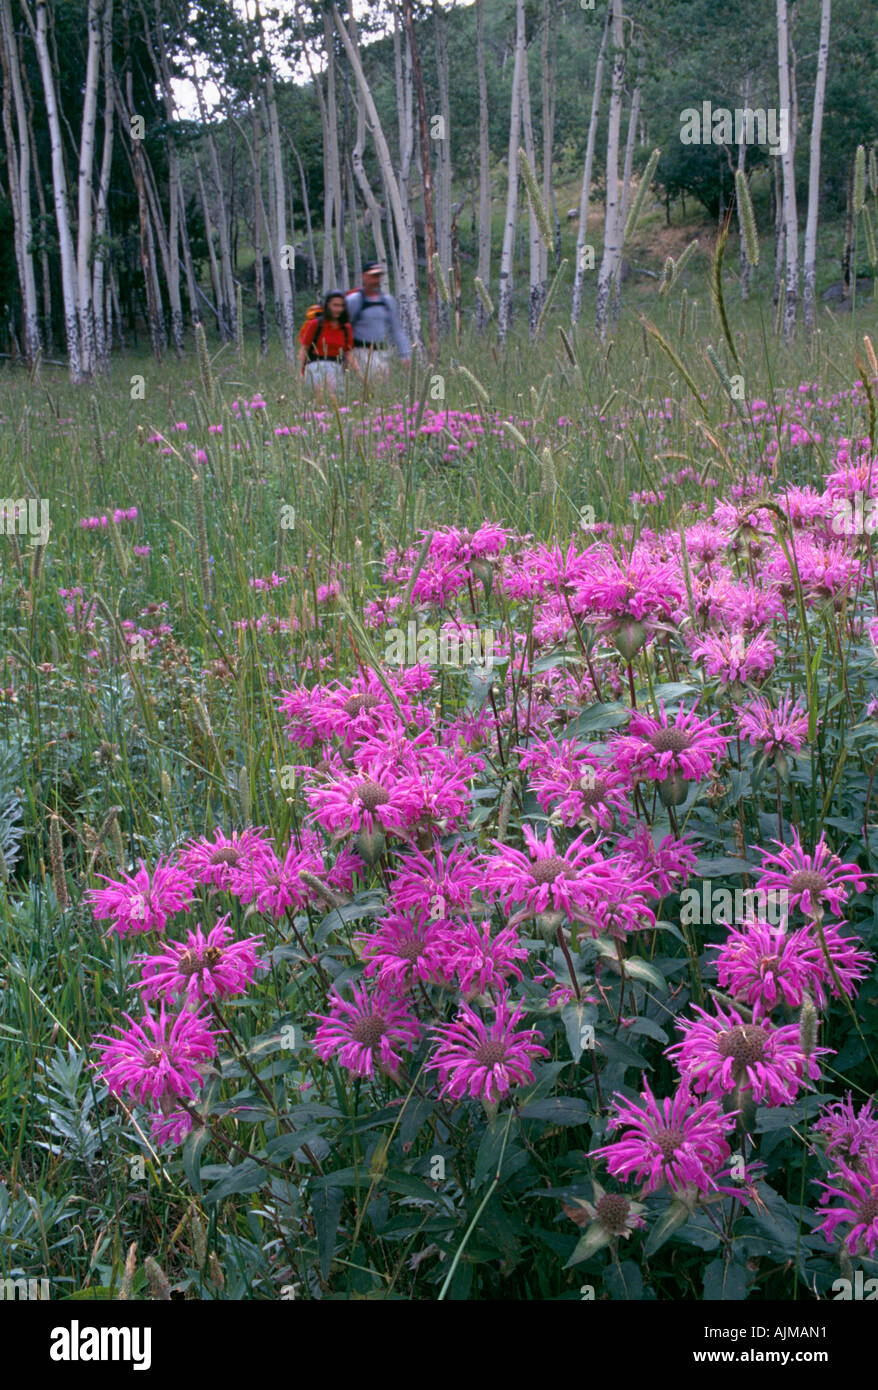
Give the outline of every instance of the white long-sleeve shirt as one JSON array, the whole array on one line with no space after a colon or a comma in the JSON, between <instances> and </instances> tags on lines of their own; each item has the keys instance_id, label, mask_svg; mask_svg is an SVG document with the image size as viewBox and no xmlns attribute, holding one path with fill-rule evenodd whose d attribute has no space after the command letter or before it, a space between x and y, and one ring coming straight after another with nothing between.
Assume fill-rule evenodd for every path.
<instances>
[{"instance_id":1,"label":"white long-sleeve shirt","mask_svg":"<svg viewBox=\"0 0 878 1390\"><path fill-rule=\"evenodd\" d=\"M411 344L401 324L395 298L388 294L371 297L365 296L362 290L353 290L346 297L347 310L354 329L354 339L357 344L389 344L393 341L401 358L408 359L411 354Z\"/></svg>"}]
</instances>

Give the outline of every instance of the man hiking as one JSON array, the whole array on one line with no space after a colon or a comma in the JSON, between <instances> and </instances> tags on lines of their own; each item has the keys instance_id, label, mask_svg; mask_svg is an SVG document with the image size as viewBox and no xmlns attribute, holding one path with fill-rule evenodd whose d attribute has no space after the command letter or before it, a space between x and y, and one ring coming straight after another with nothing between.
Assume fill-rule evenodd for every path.
<instances>
[{"instance_id":1,"label":"man hiking","mask_svg":"<svg viewBox=\"0 0 878 1390\"><path fill-rule=\"evenodd\" d=\"M362 288L351 291L346 297L348 316L353 327L354 355L364 375L368 372L370 379L386 379L390 372L391 344L396 346L402 365L408 365L411 354L411 344L401 324L395 299L381 290L385 269L381 262L374 261L366 264L363 271Z\"/></svg>"}]
</instances>

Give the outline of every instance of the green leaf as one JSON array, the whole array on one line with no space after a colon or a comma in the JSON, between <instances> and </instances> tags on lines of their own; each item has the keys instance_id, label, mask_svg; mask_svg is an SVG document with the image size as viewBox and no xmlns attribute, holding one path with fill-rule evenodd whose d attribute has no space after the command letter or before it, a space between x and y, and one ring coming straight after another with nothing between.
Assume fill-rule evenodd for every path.
<instances>
[{"instance_id":1,"label":"green leaf","mask_svg":"<svg viewBox=\"0 0 878 1390\"><path fill-rule=\"evenodd\" d=\"M584 1123L590 1119L592 1113L585 1101L576 1097L562 1096L537 1100L524 1107L520 1112L520 1118L527 1120L539 1120L550 1121L557 1125L568 1126Z\"/></svg>"},{"instance_id":2,"label":"green leaf","mask_svg":"<svg viewBox=\"0 0 878 1390\"><path fill-rule=\"evenodd\" d=\"M311 1204L317 1238L319 1267L322 1279L327 1280L331 1269L334 1251L336 1234L344 1200L344 1192L341 1188L323 1187L313 1193Z\"/></svg>"},{"instance_id":3,"label":"green leaf","mask_svg":"<svg viewBox=\"0 0 878 1390\"><path fill-rule=\"evenodd\" d=\"M243 1194L253 1192L269 1180L265 1168L249 1158L232 1167L225 1165L229 1170L203 1198L204 1205L212 1204L234 1194Z\"/></svg>"},{"instance_id":4,"label":"green leaf","mask_svg":"<svg viewBox=\"0 0 878 1390\"><path fill-rule=\"evenodd\" d=\"M635 979L640 979L648 981L661 993L668 993L668 985L661 971L653 964L638 956L631 956L625 960L625 973Z\"/></svg>"},{"instance_id":5,"label":"green leaf","mask_svg":"<svg viewBox=\"0 0 878 1390\"><path fill-rule=\"evenodd\" d=\"M607 1035L599 1034L596 1038L596 1049L611 1062L624 1063L626 1067L635 1066L642 1070L653 1070L642 1054L619 1040Z\"/></svg>"},{"instance_id":6,"label":"green leaf","mask_svg":"<svg viewBox=\"0 0 878 1390\"><path fill-rule=\"evenodd\" d=\"M747 1271L739 1264L718 1259L709 1263L704 1272L704 1301L746 1301L748 1288Z\"/></svg>"},{"instance_id":7,"label":"green leaf","mask_svg":"<svg viewBox=\"0 0 878 1390\"><path fill-rule=\"evenodd\" d=\"M201 1194L203 1189L200 1170L200 1157L210 1136L210 1132L207 1126L191 1129L185 1140L182 1152L184 1171L191 1186L196 1194Z\"/></svg>"},{"instance_id":8,"label":"green leaf","mask_svg":"<svg viewBox=\"0 0 878 1390\"><path fill-rule=\"evenodd\" d=\"M611 1242L612 1236L596 1221L591 1223L579 1240L573 1252L564 1267L568 1268L588 1259Z\"/></svg>"},{"instance_id":9,"label":"green leaf","mask_svg":"<svg viewBox=\"0 0 878 1390\"><path fill-rule=\"evenodd\" d=\"M594 704L585 710L563 730L561 737L565 739L576 738L585 732L610 730L626 723L630 717L631 711L629 707L618 702L604 702Z\"/></svg>"},{"instance_id":10,"label":"green leaf","mask_svg":"<svg viewBox=\"0 0 878 1390\"><path fill-rule=\"evenodd\" d=\"M691 1214L688 1206L677 1199L673 1199L657 1222L650 1230L643 1248L645 1254L650 1255L656 1253L675 1231L679 1230L687 1221Z\"/></svg>"},{"instance_id":11,"label":"green leaf","mask_svg":"<svg viewBox=\"0 0 878 1390\"><path fill-rule=\"evenodd\" d=\"M499 1173L501 1179L509 1174L507 1170L512 1151L517 1142L520 1126L516 1117L508 1115L494 1117L488 1124L477 1154L474 1182L476 1190L486 1181L492 1180Z\"/></svg>"}]
</instances>

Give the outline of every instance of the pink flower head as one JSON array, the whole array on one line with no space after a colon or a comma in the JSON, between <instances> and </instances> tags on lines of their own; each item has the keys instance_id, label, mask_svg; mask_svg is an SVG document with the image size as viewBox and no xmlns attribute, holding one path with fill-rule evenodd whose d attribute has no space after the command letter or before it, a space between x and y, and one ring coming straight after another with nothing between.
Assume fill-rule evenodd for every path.
<instances>
[{"instance_id":1,"label":"pink flower head","mask_svg":"<svg viewBox=\"0 0 878 1390\"><path fill-rule=\"evenodd\" d=\"M826 1154L850 1169L860 1170L870 1156L878 1153L878 1120L873 1111L874 1099L869 1097L856 1111L849 1091L844 1099L825 1106L820 1118L813 1126L814 1131L825 1135Z\"/></svg>"},{"instance_id":2,"label":"pink flower head","mask_svg":"<svg viewBox=\"0 0 878 1390\"><path fill-rule=\"evenodd\" d=\"M529 772L530 785L542 810L558 817L563 825L571 827L587 820L593 828L612 829L616 816L624 823L630 817L629 784L627 778L569 739L558 742L553 737L545 740L534 739L520 754L519 766Z\"/></svg>"},{"instance_id":3,"label":"pink flower head","mask_svg":"<svg viewBox=\"0 0 878 1390\"><path fill-rule=\"evenodd\" d=\"M287 722L287 733L293 743L306 748L318 741L324 743L335 736L347 748L353 748L363 737L381 735L385 722L411 724L417 717L422 725L427 715L412 699L421 681L408 672L401 675L386 674L382 683L371 669L363 676L355 677L349 686L339 685L334 687L318 686L310 690L300 685L285 693L279 707Z\"/></svg>"},{"instance_id":4,"label":"pink flower head","mask_svg":"<svg viewBox=\"0 0 878 1390\"><path fill-rule=\"evenodd\" d=\"M470 1007L464 1003L455 1022L437 1026L434 1031L440 1042L427 1068L438 1072L441 1096L458 1100L465 1096L497 1103L516 1085L521 1085L533 1080L532 1063L540 1056L547 1057L550 1053L536 1040L538 1035L535 1029L516 1031L516 1026L524 1012L520 1005L513 1012L504 998L496 1004L494 1019L488 1024Z\"/></svg>"},{"instance_id":5,"label":"pink flower head","mask_svg":"<svg viewBox=\"0 0 878 1390\"><path fill-rule=\"evenodd\" d=\"M841 1240L850 1256L863 1255L873 1258L878 1247L878 1156L871 1154L865 1162L863 1172L856 1172L844 1165L829 1175L830 1183L818 1183L824 1190L820 1205L826 1208L818 1228L829 1243L834 1240L837 1227L843 1223L851 1226ZM825 1204L837 1198L841 1205L829 1207Z\"/></svg>"},{"instance_id":6,"label":"pink flower head","mask_svg":"<svg viewBox=\"0 0 878 1390\"><path fill-rule=\"evenodd\" d=\"M729 739L721 732L721 728L695 714L696 705L688 709L681 704L672 723L660 702L658 718L639 712L633 712L626 733L612 740L609 746L610 756L617 766L634 778L663 782L672 777L685 781L699 781L709 774L717 761L724 756Z\"/></svg>"},{"instance_id":7,"label":"pink flower head","mask_svg":"<svg viewBox=\"0 0 878 1390\"><path fill-rule=\"evenodd\" d=\"M139 1103L160 1102L167 1098L181 1098L192 1101L203 1080L202 1071L216 1054L216 1037L200 1015L187 1010L175 1015L167 1015L162 1001L158 1019L146 1011L139 1023L125 1013L128 1030L119 1029L120 1038L96 1035L108 1044L102 1051L98 1067L110 1092L119 1096L126 1091Z\"/></svg>"},{"instance_id":8,"label":"pink flower head","mask_svg":"<svg viewBox=\"0 0 878 1390\"><path fill-rule=\"evenodd\" d=\"M343 850L329 867L320 838L312 831L306 829L297 841L291 841L282 859L270 846L249 862L239 863L233 870L230 889L244 904L255 903L258 912L275 917L282 917L290 908L302 910L309 904L322 904L323 898L301 875L307 873L319 879L333 890L344 892L351 891L354 874L362 870L362 861L351 851Z\"/></svg>"},{"instance_id":9,"label":"pink flower head","mask_svg":"<svg viewBox=\"0 0 878 1390\"><path fill-rule=\"evenodd\" d=\"M181 1144L192 1129L193 1123L192 1117L188 1111L180 1109L171 1109L167 1115L161 1112L150 1116L150 1129L153 1138L158 1147L163 1147L166 1143Z\"/></svg>"},{"instance_id":10,"label":"pink flower head","mask_svg":"<svg viewBox=\"0 0 878 1390\"><path fill-rule=\"evenodd\" d=\"M718 632L706 634L692 646L692 656L697 660L702 660L707 674L718 679L720 686L727 686L736 683L745 684L752 680L758 682L763 680L773 667L777 656L777 646L764 632L749 636L741 632Z\"/></svg>"},{"instance_id":11,"label":"pink flower head","mask_svg":"<svg viewBox=\"0 0 878 1390\"><path fill-rule=\"evenodd\" d=\"M657 845L653 834L648 826L642 825L631 836L618 838L617 845L621 862L628 858L634 878L641 879L645 876L649 881L647 896L659 898L676 891L686 883L697 862L696 845L670 834L666 836Z\"/></svg>"},{"instance_id":12,"label":"pink flower head","mask_svg":"<svg viewBox=\"0 0 878 1390\"><path fill-rule=\"evenodd\" d=\"M443 935L446 974L450 978L456 973L462 993L466 996L485 995L489 990L504 991L510 977L520 981L523 977L518 962L527 959L527 950L519 944L515 928L507 927L492 936L490 921L484 920L478 924L468 917L456 919L444 926Z\"/></svg>"},{"instance_id":13,"label":"pink flower head","mask_svg":"<svg viewBox=\"0 0 878 1390\"><path fill-rule=\"evenodd\" d=\"M760 749L767 757L798 753L807 737L808 725L808 711L799 701L793 702L792 696L787 691L774 709L768 699L761 697L754 699L749 706L738 710L740 735L749 740L752 747Z\"/></svg>"},{"instance_id":14,"label":"pink flower head","mask_svg":"<svg viewBox=\"0 0 878 1390\"><path fill-rule=\"evenodd\" d=\"M375 978L379 987L391 993L401 994L407 992L417 980L427 984L445 980L443 934L438 923L425 917L423 912L410 914L392 913L379 922L377 931L357 933L355 941L363 947L362 956L368 963L364 972L367 978Z\"/></svg>"},{"instance_id":15,"label":"pink flower head","mask_svg":"<svg viewBox=\"0 0 878 1390\"><path fill-rule=\"evenodd\" d=\"M248 828L240 832L232 831L229 837L220 829L215 830L212 839L206 836L188 840L179 857L179 866L197 882L226 890L231 889L235 871L239 872L260 859L271 855L273 849L261 828Z\"/></svg>"},{"instance_id":16,"label":"pink flower head","mask_svg":"<svg viewBox=\"0 0 878 1390\"><path fill-rule=\"evenodd\" d=\"M419 810L419 798L393 759L373 755L364 766L351 771L339 766L329 773L325 782L307 787L305 797L311 808L310 819L337 838L361 832L367 833L394 832L405 837Z\"/></svg>"},{"instance_id":17,"label":"pink flower head","mask_svg":"<svg viewBox=\"0 0 878 1390\"><path fill-rule=\"evenodd\" d=\"M814 997L821 1006L825 1003L822 986L828 974L819 947L806 928L790 933L782 926L774 926L762 921L753 921L729 930L728 939L721 945L710 944L708 949L718 951L716 965L720 986L749 1006L758 1005L769 1012L781 1001L791 1008L801 1007L805 996Z\"/></svg>"},{"instance_id":18,"label":"pink flower head","mask_svg":"<svg viewBox=\"0 0 878 1390\"><path fill-rule=\"evenodd\" d=\"M792 828L793 845L786 846L775 840L781 849L777 854L760 849L763 872L757 883L757 889L786 891L789 895L790 908L798 907L811 918L822 916L826 906L836 915L840 915L852 889L856 893L865 892L867 875L854 864L844 863L831 851L822 834L811 856L803 850L797 829Z\"/></svg>"},{"instance_id":19,"label":"pink flower head","mask_svg":"<svg viewBox=\"0 0 878 1390\"><path fill-rule=\"evenodd\" d=\"M205 936L200 925L188 933L185 943L168 941L159 955L141 958L138 962L142 967L142 979L138 985L145 999L185 997L187 1001L199 1003L243 993L260 965L255 948L262 938L254 936L236 942L227 914Z\"/></svg>"},{"instance_id":20,"label":"pink flower head","mask_svg":"<svg viewBox=\"0 0 878 1390\"><path fill-rule=\"evenodd\" d=\"M665 1054L674 1060L685 1083L696 1093L708 1093L718 1098L739 1088L749 1088L757 1102L772 1105L791 1105L802 1088L810 1089L807 1082L819 1080L821 1073L814 1058L830 1050L816 1047L809 1056L802 1049L797 1024L775 1028L754 1010L753 1022L746 1023L737 1011L730 1008L727 1015L717 1003L715 1017L694 1005L695 1020L681 1020L682 1041L667 1049Z\"/></svg>"},{"instance_id":21,"label":"pink flower head","mask_svg":"<svg viewBox=\"0 0 878 1390\"><path fill-rule=\"evenodd\" d=\"M111 929L121 935L152 931L163 932L171 915L188 907L191 901L191 879L180 867L168 864L160 857L151 876L143 861L134 875L124 874L119 881L100 875L109 884L107 888L90 890L88 895L96 920L111 920Z\"/></svg>"},{"instance_id":22,"label":"pink flower head","mask_svg":"<svg viewBox=\"0 0 878 1390\"><path fill-rule=\"evenodd\" d=\"M625 1181L633 1176L637 1182L645 1182L644 1193L650 1193L666 1185L674 1193L695 1186L701 1193L717 1188L716 1176L731 1155L726 1135L735 1126L737 1111L725 1114L717 1100L696 1101L684 1083L672 1097L657 1100L644 1077L641 1106L618 1094L614 1101L616 1114L608 1120L608 1129L624 1131L614 1142L591 1152L590 1157L604 1159L611 1175Z\"/></svg>"},{"instance_id":23,"label":"pink flower head","mask_svg":"<svg viewBox=\"0 0 878 1390\"><path fill-rule=\"evenodd\" d=\"M415 849L397 859L397 871L391 880L390 895L395 906L402 910L420 909L426 911L434 918L446 917L471 907L474 893L483 885L483 870L467 845L456 845L446 851L437 845L427 854Z\"/></svg>"},{"instance_id":24,"label":"pink flower head","mask_svg":"<svg viewBox=\"0 0 878 1390\"><path fill-rule=\"evenodd\" d=\"M485 891L498 893L505 908L520 904L519 910L510 921L510 925L548 911L561 912L571 919L583 918L594 904L597 894L595 867L600 859L596 847L585 842L589 831L576 838L562 855L556 850L551 829L546 829L546 838L542 841L528 825L523 825L523 833L528 852L523 852L497 841L491 842L498 853L487 858L485 868Z\"/></svg>"},{"instance_id":25,"label":"pink flower head","mask_svg":"<svg viewBox=\"0 0 878 1390\"><path fill-rule=\"evenodd\" d=\"M334 990L329 997L330 1012L327 1016L313 1015L320 1023L313 1041L314 1051L323 1062L337 1056L340 1064L357 1076L372 1078L377 1067L392 1077L399 1071L402 1050L413 1051L421 1034L420 1024L404 1002L392 999L384 990L376 989L370 994L365 987L353 985L353 1001L347 1001Z\"/></svg>"}]
</instances>

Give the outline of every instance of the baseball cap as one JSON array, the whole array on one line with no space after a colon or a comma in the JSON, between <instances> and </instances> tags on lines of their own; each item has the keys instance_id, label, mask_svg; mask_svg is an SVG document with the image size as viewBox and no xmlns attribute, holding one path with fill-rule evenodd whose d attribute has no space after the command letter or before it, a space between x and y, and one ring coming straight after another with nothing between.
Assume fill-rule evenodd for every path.
<instances>
[{"instance_id":1,"label":"baseball cap","mask_svg":"<svg viewBox=\"0 0 878 1390\"><path fill-rule=\"evenodd\" d=\"M363 267L363 274L367 274L375 272L384 273L385 269L383 262L379 261L369 261Z\"/></svg>"}]
</instances>

